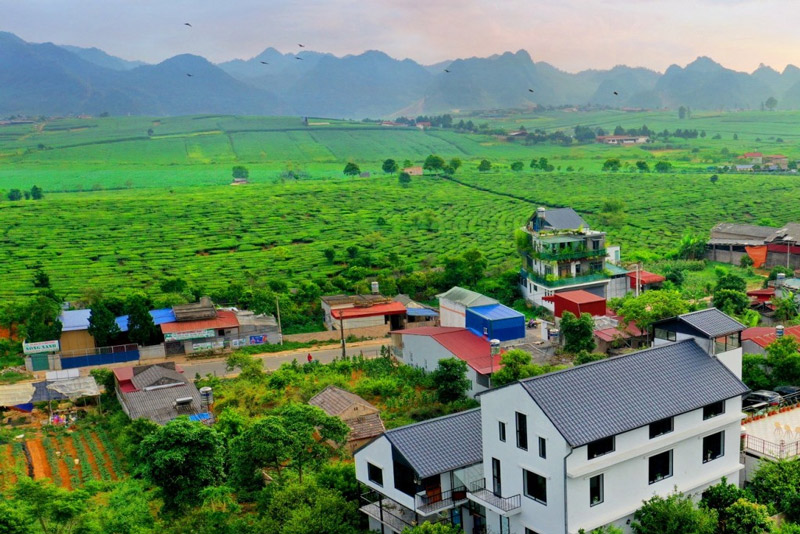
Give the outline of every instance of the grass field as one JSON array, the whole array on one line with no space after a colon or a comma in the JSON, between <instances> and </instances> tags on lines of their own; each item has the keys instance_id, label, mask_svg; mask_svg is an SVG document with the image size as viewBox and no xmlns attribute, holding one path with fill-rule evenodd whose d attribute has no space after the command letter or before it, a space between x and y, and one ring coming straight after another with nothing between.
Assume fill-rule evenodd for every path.
<instances>
[{"instance_id":1,"label":"grass field","mask_svg":"<svg viewBox=\"0 0 800 534\"><path fill-rule=\"evenodd\" d=\"M512 235L538 205L575 207L594 226L608 231L611 243L623 245L623 255L637 249L668 250L688 230L704 235L718 221L755 222L767 216L779 223L800 219L797 175L724 175L713 185L705 166L727 160L720 151L762 150L797 157L798 112L695 114L691 120L678 121L675 113L626 113L610 111L591 113L550 112L534 116L518 115L486 120L494 127L570 128L576 124L631 127L707 129L706 139L677 140L673 148L658 151L593 144L567 146L511 144L491 136L438 130L394 129L358 122L332 121L327 125L305 127L300 118L224 117L65 119L34 125L0 127L0 190L42 185L47 195L42 201L0 202L0 298L31 293L31 267L40 262L50 275L56 290L72 299L91 286L119 294L134 288L153 288L157 281L176 275L203 289L220 288L235 280L283 278L295 281L336 274L344 268L345 248L353 244L379 258L395 253L414 265L474 246L486 253L492 266L517 265ZM380 173L380 163L387 157L419 163L430 153L465 160L454 181L433 177L415 177L408 188L401 187L395 177ZM677 174L601 173L602 162L612 156L624 161L668 159L682 172ZM624 201L624 215L613 225L602 225L601 204L610 197ZM236 188L228 185L233 164L246 164L253 184ZM373 174L370 178L342 178L341 169L351 159ZM546 156L558 169L551 173L532 172L527 161ZM311 177L299 181L279 179L287 168L306 171ZM495 166L488 174L475 171L479 159L488 157ZM337 249L337 262L329 264L322 253L328 246ZM431 228L418 220L423 212L433 212ZM516 159L527 163L523 172L508 170ZM721 141L709 138L723 132Z\"/></svg>"}]
</instances>

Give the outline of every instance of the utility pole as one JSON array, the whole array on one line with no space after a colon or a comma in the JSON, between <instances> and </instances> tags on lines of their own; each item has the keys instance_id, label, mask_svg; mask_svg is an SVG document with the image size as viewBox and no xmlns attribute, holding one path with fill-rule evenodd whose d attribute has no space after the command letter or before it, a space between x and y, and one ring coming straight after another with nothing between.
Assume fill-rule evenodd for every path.
<instances>
[{"instance_id":1,"label":"utility pole","mask_svg":"<svg viewBox=\"0 0 800 534\"><path fill-rule=\"evenodd\" d=\"M342 354L342 359L346 358L346 346L344 332L343 321L343 317L342 310L338 310L340 311L340 315L339 319L340 323L341 338Z\"/></svg>"},{"instance_id":2,"label":"utility pole","mask_svg":"<svg viewBox=\"0 0 800 534\"><path fill-rule=\"evenodd\" d=\"M283 338L280 313L279 300L278 296L276 294L276 300L277 318L279 331L280 339L280 344L283 345Z\"/></svg>"}]
</instances>

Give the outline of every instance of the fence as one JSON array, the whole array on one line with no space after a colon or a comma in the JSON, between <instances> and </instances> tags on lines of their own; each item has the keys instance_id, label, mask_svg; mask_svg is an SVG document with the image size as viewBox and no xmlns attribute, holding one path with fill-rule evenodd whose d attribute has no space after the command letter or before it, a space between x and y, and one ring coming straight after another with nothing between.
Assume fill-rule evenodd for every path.
<instances>
[{"instance_id":1,"label":"fence","mask_svg":"<svg viewBox=\"0 0 800 534\"><path fill-rule=\"evenodd\" d=\"M80 367L94 366L138 361L140 356L138 346L134 344L108 347L104 347L74 351L66 351L61 354L61 369L72 369ZM80 355L70 356L71 353L84 353Z\"/></svg>"},{"instance_id":2,"label":"fence","mask_svg":"<svg viewBox=\"0 0 800 534\"><path fill-rule=\"evenodd\" d=\"M791 443L786 443L782 441L779 443L775 443L750 435L745 435L744 450L758 453L762 455L777 459L790 458L800 455L800 441L796 441Z\"/></svg>"}]
</instances>

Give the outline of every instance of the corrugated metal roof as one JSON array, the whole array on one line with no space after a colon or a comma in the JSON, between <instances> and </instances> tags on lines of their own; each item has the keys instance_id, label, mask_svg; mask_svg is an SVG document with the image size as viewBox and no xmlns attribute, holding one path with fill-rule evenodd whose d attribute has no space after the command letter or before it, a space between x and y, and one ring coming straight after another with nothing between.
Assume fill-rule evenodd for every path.
<instances>
[{"instance_id":1,"label":"corrugated metal roof","mask_svg":"<svg viewBox=\"0 0 800 534\"><path fill-rule=\"evenodd\" d=\"M175 322L176 320L175 316L171 308L163 308L165 309L150 310L149 312L156 326L169 322ZM115 321L120 329L121 332L128 332L128 315L124 315L116 318Z\"/></svg>"},{"instance_id":2,"label":"corrugated metal roof","mask_svg":"<svg viewBox=\"0 0 800 534\"><path fill-rule=\"evenodd\" d=\"M71 310L63 311L59 317L62 324L62 332L70 331L85 330L89 329L89 319L91 315L91 309L83 309L81 310Z\"/></svg>"},{"instance_id":3,"label":"corrugated metal roof","mask_svg":"<svg viewBox=\"0 0 800 534\"><path fill-rule=\"evenodd\" d=\"M499 302L498 301L473 291L456 286L444 293L437 295L438 299L446 299L460 304L466 307L481 306L496 304Z\"/></svg>"},{"instance_id":4,"label":"corrugated metal roof","mask_svg":"<svg viewBox=\"0 0 800 534\"><path fill-rule=\"evenodd\" d=\"M523 314L504 305L500 304L494 304L494 305L470 307L467 313L472 313L489 320L516 319L522 319L524 322L524 316Z\"/></svg>"},{"instance_id":5,"label":"corrugated metal roof","mask_svg":"<svg viewBox=\"0 0 800 534\"><path fill-rule=\"evenodd\" d=\"M646 285L649 284L664 282L666 279L664 276L649 272L647 271L641 270L637 272L628 272L627 275L631 280L632 287L635 287L635 282L638 278L640 284Z\"/></svg>"},{"instance_id":6,"label":"corrugated metal roof","mask_svg":"<svg viewBox=\"0 0 800 534\"><path fill-rule=\"evenodd\" d=\"M419 476L424 478L482 462L482 434L480 408L433 419L386 431L384 435L403 457L408 461Z\"/></svg>"},{"instance_id":7,"label":"corrugated metal roof","mask_svg":"<svg viewBox=\"0 0 800 534\"><path fill-rule=\"evenodd\" d=\"M410 317L437 317L440 315L436 311L426 308L407 308L407 315Z\"/></svg>"},{"instance_id":8,"label":"corrugated metal roof","mask_svg":"<svg viewBox=\"0 0 800 534\"><path fill-rule=\"evenodd\" d=\"M239 324L235 313L231 311L218 310L216 318L196 321L174 322L163 323L160 325L162 333L169 333L188 332L211 329L237 328Z\"/></svg>"},{"instance_id":9,"label":"corrugated metal roof","mask_svg":"<svg viewBox=\"0 0 800 534\"><path fill-rule=\"evenodd\" d=\"M711 337L715 337L745 330L745 326L716 308L710 308L703 310L687 313L679 316L678 319L683 322Z\"/></svg>"},{"instance_id":10,"label":"corrugated metal roof","mask_svg":"<svg viewBox=\"0 0 800 534\"><path fill-rule=\"evenodd\" d=\"M571 446L576 447L607 437L638 428L664 418L675 416L713 403L740 395L750 390L718 360L710 356L691 339L607 359L524 380L520 383Z\"/></svg>"},{"instance_id":11,"label":"corrugated metal roof","mask_svg":"<svg viewBox=\"0 0 800 534\"><path fill-rule=\"evenodd\" d=\"M554 296L576 304L585 304L597 302L605 302L605 298L584 290L573 290L575 291L558 292Z\"/></svg>"},{"instance_id":12,"label":"corrugated metal roof","mask_svg":"<svg viewBox=\"0 0 800 534\"><path fill-rule=\"evenodd\" d=\"M384 315L398 315L407 313L404 305L398 302L388 302L390 303L377 304L367 307L360 307L336 309L331 311L331 316L336 319L340 318L347 319L362 317L368 317Z\"/></svg>"},{"instance_id":13,"label":"corrugated metal roof","mask_svg":"<svg viewBox=\"0 0 800 534\"><path fill-rule=\"evenodd\" d=\"M773 227L763 226L733 223L719 223L712 228L710 238L717 238L738 239L740 238L751 239L759 240L762 245L764 240L774 235L777 229Z\"/></svg>"},{"instance_id":14,"label":"corrugated metal roof","mask_svg":"<svg viewBox=\"0 0 800 534\"><path fill-rule=\"evenodd\" d=\"M500 353L490 357L491 346L488 340L476 333L468 329L455 327L422 327L420 328L392 331L396 334L419 335L431 337L438 343L456 357L464 361L477 372L481 374L488 374L502 368Z\"/></svg>"},{"instance_id":15,"label":"corrugated metal roof","mask_svg":"<svg viewBox=\"0 0 800 534\"><path fill-rule=\"evenodd\" d=\"M131 379L139 389L158 382L162 379L168 383L179 382L181 384L160 389L129 391L123 391L121 397L132 419L144 417L162 425L181 415L193 415L201 412L201 398L198 390L185 376L173 370L157 365L153 365L143 371L135 374L131 367ZM175 399L191 397L192 401L189 405L174 407ZM128 373L115 373L119 379L120 374L127 378Z\"/></svg>"}]
</instances>

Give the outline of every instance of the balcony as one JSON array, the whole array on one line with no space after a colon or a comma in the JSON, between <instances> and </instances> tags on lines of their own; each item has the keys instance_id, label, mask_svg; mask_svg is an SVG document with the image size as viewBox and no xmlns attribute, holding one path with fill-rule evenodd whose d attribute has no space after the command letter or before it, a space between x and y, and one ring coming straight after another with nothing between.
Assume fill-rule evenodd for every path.
<instances>
[{"instance_id":1,"label":"balcony","mask_svg":"<svg viewBox=\"0 0 800 534\"><path fill-rule=\"evenodd\" d=\"M416 494L415 503L417 511L422 515L426 516L438 511L448 509L458 504L467 500L466 492L466 487L462 486L442 492L441 490L437 491L423 491Z\"/></svg>"},{"instance_id":2,"label":"balcony","mask_svg":"<svg viewBox=\"0 0 800 534\"><path fill-rule=\"evenodd\" d=\"M566 249L547 251L549 250L536 251L531 254L532 257L547 261L560 261L599 257L604 257L608 254L605 248L593 250L575 250L571 248L564 248Z\"/></svg>"},{"instance_id":3,"label":"balcony","mask_svg":"<svg viewBox=\"0 0 800 534\"><path fill-rule=\"evenodd\" d=\"M395 532L402 532L408 528L412 528L423 522L437 523L450 521L449 514L440 514L421 520L416 512L389 498L375 491L372 491L360 496L367 504L358 509L363 513L371 517Z\"/></svg>"},{"instance_id":4,"label":"balcony","mask_svg":"<svg viewBox=\"0 0 800 534\"><path fill-rule=\"evenodd\" d=\"M549 281L544 277L529 272L524 269L521 269L521 275L530 279L537 284L550 288L574 285L578 285L592 282L605 280L609 278L604 272L600 272L584 276L561 278L555 280Z\"/></svg>"},{"instance_id":5,"label":"balcony","mask_svg":"<svg viewBox=\"0 0 800 534\"><path fill-rule=\"evenodd\" d=\"M485 487L485 478L476 481L471 484L468 491L468 498L473 501L484 506L488 506L499 511L503 515L512 515L521 512L521 495L519 494L509 497L503 497L496 495Z\"/></svg>"}]
</instances>

